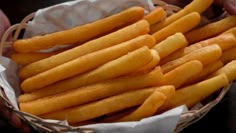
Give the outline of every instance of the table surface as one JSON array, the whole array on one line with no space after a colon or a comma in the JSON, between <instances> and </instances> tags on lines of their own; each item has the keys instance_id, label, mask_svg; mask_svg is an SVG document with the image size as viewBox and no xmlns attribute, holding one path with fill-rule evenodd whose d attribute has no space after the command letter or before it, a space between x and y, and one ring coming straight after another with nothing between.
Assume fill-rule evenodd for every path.
<instances>
[{"instance_id":1,"label":"table surface","mask_svg":"<svg viewBox=\"0 0 236 133\"><path fill-rule=\"evenodd\" d=\"M236 85L234 84L232 88L229 91L221 102L216 106L203 118L199 121L183 130L182 133L203 132L218 132L231 133L235 133L236 131ZM27 15L38 10L38 9L47 7L56 4L61 3L67 1L71 1L69 0L1 0L0 3L0 9L2 9L9 18L12 24L18 23Z\"/></svg>"}]
</instances>

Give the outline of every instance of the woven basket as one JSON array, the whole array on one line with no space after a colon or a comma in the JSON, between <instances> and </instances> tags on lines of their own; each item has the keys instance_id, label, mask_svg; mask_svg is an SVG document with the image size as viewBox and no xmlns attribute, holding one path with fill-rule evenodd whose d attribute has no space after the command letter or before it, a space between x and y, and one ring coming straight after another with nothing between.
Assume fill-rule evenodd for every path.
<instances>
[{"instance_id":1,"label":"woven basket","mask_svg":"<svg viewBox=\"0 0 236 133\"><path fill-rule=\"evenodd\" d=\"M34 127L37 131L42 132L70 132L74 131L84 133L88 133L95 132L91 129L84 129L86 128L81 129L80 127L65 126L65 125L59 123L55 124L56 123L47 122L44 120L38 117L16 110L6 96L4 91L0 88L0 97L5 103L7 108L14 112L16 114L25 122ZM193 108L188 111L183 113L180 118L176 127L175 132L177 133L181 131L185 128L201 119L203 117L215 106L221 101L229 89L231 85L231 84L226 87L221 89L221 91L217 92L217 96L212 98L208 98L208 102L205 104L199 103L193 107ZM4 34L1 40L0 45L0 52L1 56L3 53L3 49L7 48L11 48L12 44L12 42L18 39L20 35L21 32L26 28L27 24L27 22L33 18L35 14L36 13L32 13L24 18L21 22L10 27ZM168 15L170 15L180 10L180 8L172 5L170 5L160 0L153 0L153 1L156 5L161 6L165 9ZM11 37L11 41L6 41L9 40L9 36Z\"/></svg>"}]
</instances>

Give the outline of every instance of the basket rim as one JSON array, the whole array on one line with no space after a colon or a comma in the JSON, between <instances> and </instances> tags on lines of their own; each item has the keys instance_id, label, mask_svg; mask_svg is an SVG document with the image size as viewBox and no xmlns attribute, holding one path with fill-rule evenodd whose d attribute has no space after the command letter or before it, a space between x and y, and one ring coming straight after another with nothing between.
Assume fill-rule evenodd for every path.
<instances>
[{"instance_id":1,"label":"basket rim","mask_svg":"<svg viewBox=\"0 0 236 133\"><path fill-rule=\"evenodd\" d=\"M225 87L222 89L217 97L208 103L197 110L189 110L183 113L182 114L176 127L175 132L179 132L183 130L183 129L196 122L206 115L210 110L220 102L228 91L232 84L231 82L227 87ZM29 20L33 19L34 15L35 16L36 12L33 12L25 17L21 22L13 25L7 29L3 35L3 36L0 42L0 51L1 57L3 53L3 49L6 47L11 47L12 42L18 39L18 38L20 34L21 30L25 29ZM16 113L22 119L33 126L34 126L45 131L51 132L52 131L56 131L58 130L53 127L48 127L48 124L53 124L43 120L43 119L33 115L17 110L12 106L11 106L10 102L7 97L3 94L1 93L6 93L2 90L0 93L0 98L5 102L7 107ZM90 129L82 129L79 127L70 126L66 126L59 124L54 124L55 127L59 127L63 129L59 131L78 131L78 130L82 132L94 132ZM153 2L159 2L168 9L171 8L169 4L161 3L164 1L158 0L153 0ZM11 34L13 37L12 36L12 41L6 41ZM173 8L176 9L176 10L181 8ZM12 34L14 32L13 36ZM175 7L177 6L172 6ZM39 124L41 123L42 125Z\"/></svg>"}]
</instances>

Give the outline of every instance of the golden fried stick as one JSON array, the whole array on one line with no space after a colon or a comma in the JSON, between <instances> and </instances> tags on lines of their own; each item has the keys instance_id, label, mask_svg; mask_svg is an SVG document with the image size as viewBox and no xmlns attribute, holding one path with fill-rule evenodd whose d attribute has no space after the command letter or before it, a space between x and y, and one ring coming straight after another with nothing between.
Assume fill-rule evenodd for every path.
<instances>
[{"instance_id":1,"label":"golden fried stick","mask_svg":"<svg viewBox=\"0 0 236 133\"><path fill-rule=\"evenodd\" d=\"M152 60L152 55L148 47L144 45L144 47L138 49L116 59L106 63L103 65L93 70L86 73L69 78L68 81L71 82L76 81L76 88L85 85L99 81L107 79L112 78L130 73L142 67L146 64ZM41 73L37 75L27 79L22 82L21 85L22 90L26 92L30 92L47 86L53 83L54 83L55 79L58 75L52 75L52 77L41 78ZM63 80L62 83L68 83L67 80ZM72 70L67 70L67 72L70 72ZM60 81L59 83L55 83L57 84L60 85ZM66 75L66 72L62 74ZM134 61L134 60L138 60L139 61ZM73 70L72 73L74 72ZM64 86L67 87L69 86Z\"/></svg>"},{"instance_id":2,"label":"golden fried stick","mask_svg":"<svg viewBox=\"0 0 236 133\"><path fill-rule=\"evenodd\" d=\"M158 52L155 50L151 49L151 53L153 57L151 61L147 64L136 71L135 70L134 74L137 73L145 73L150 71L156 67L160 60L160 58Z\"/></svg>"},{"instance_id":3,"label":"golden fried stick","mask_svg":"<svg viewBox=\"0 0 236 133\"><path fill-rule=\"evenodd\" d=\"M174 86L163 86L159 87L155 87L155 91L145 100L143 104L134 111L127 115L117 120L116 121L116 122L133 121L137 121L147 117L149 117L153 115L157 112L158 108L159 108L168 100L166 99L171 100L171 99L174 95L175 94L175 90Z\"/></svg>"},{"instance_id":4,"label":"golden fried stick","mask_svg":"<svg viewBox=\"0 0 236 133\"><path fill-rule=\"evenodd\" d=\"M148 21L150 25L152 25L164 19L165 17L166 19L166 13L162 7L158 7L156 8L150 12L150 13L145 16L144 15L144 19Z\"/></svg>"},{"instance_id":5,"label":"golden fried stick","mask_svg":"<svg viewBox=\"0 0 236 133\"><path fill-rule=\"evenodd\" d=\"M55 55L66 50L73 48L73 46L67 46L69 47L61 48L57 49L53 51L42 52L38 52L22 53L12 53L10 56L10 58L16 62L18 64L23 65L27 65L34 62L50 57L53 55Z\"/></svg>"},{"instance_id":6,"label":"golden fried stick","mask_svg":"<svg viewBox=\"0 0 236 133\"><path fill-rule=\"evenodd\" d=\"M75 27L71 29L66 30L53 33L41 36L37 36L32 38L18 40L13 43L13 47L17 52L21 52L23 53L36 51L53 47L54 46L67 44L71 44L75 43L79 41L89 40L89 39L103 35L106 33L112 32L115 28L116 29L126 26L135 22L143 18L144 14L144 9L140 7L133 7L119 13L103 19L87 24L80 26Z\"/></svg>"},{"instance_id":7,"label":"golden fried stick","mask_svg":"<svg viewBox=\"0 0 236 133\"><path fill-rule=\"evenodd\" d=\"M202 71L196 75L192 76L188 81L186 81L185 85L191 85L191 84L199 82L204 80L207 79L208 76L216 71L220 68L223 67L224 64L219 60L215 61L214 62L207 65L203 67Z\"/></svg>"},{"instance_id":8,"label":"golden fried stick","mask_svg":"<svg viewBox=\"0 0 236 133\"><path fill-rule=\"evenodd\" d=\"M158 53L161 59L169 55L175 51L179 49L188 45L188 43L185 37L182 33L177 33L173 35L166 38L166 39L159 43L154 46L153 49L154 49L159 52Z\"/></svg>"},{"instance_id":9,"label":"golden fried stick","mask_svg":"<svg viewBox=\"0 0 236 133\"><path fill-rule=\"evenodd\" d=\"M35 83L42 85L39 88L46 86L61 80L80 74L88 71L98 67L110 61L118 58L141 47L146 45L153 46L155 43L155 39L150 35L145 35L138 37L129 41L119 44L115 46L100 50L101 51L94 52L68 62L51 69L29 78L22 82L22 89L26 92L32 91L32 90L25 88L30 81L34 87L38 86L37 85L33 85ZM51 79L49 80L44 80L46 79ZM86 68L85 66L86 63Z\"/></svg>"},{"instance_id":10,"label":"golden fried stick","mask_svg":"<svg viewBox=\"0 0 236 133\"><path fill-rule=\"evenodd\" d=\"M153 92L144 102L139 108L127 115L115 121L117 122L134 121L138 121L144 118L149 117L155 114L158 109L159 108L163 105L166 99L166 96L158 91L157 90Z\"/></svg>"},{"instance_id":11,"label":"golden fried stick","mask_svg":"<svg viewBox=\"0 0 236 133\"><path fill-rule=\"evenodd\" d=\"M191 60L197 60L201 61L203 65L205 65L216 60L220 57L222 53L221 48L217 45L210 45L205 47L204 47L194 51L182 57L167 63L161 66L163 73L166 73L183 64Z\"/></svg>"},{"instance_id":12,"label":"golden fried stick","mask_svg":"<svg viewBox=\"0 0 236 133\"><path fill-rule=\"evenodd\" d=\"M94 102L75 107L63 110L61 110L47 114L41 115L40 117L48 119L66 120L70 123L75 123L84 121L92 119L103 115L122 110L139 105L141 105L154 91L153 87L150 89L143 89L124 93L114 96L104 99Z\"/></svg>"},{"instance_id":13,"label":"golden fried stick","mask_svg":"<svg viewBox=\"0 0 236 133\"><path fill-rule=\"evenodd\" d=\"M71 49L66 51L42 60L35 62L24 67L20 70L19 75L22 79L24 79L32 76L50 69L82 56L105 48L110 47L134 38L141 35L148 33L149 29L149 25L147 21L146 20L142 20L132 25L131 25L112 33L97 39L88 42L84 44Z\"/></svg>"},{"instance_id":14,"label":"golden fried stick","mask_svg":"<svg viewBox=\"0 0 236 133\"><path fill-rule=\"evenodd\" d=\"M192 13L191 13L179 19L162 29L152 34L155 38L156 39L156 43L158 43L162 41L171 35L172 35L178 32L184 33L189 31L193 28L198 25L200 21L200 17L199 13L195 12L194 12Z\"/></svg>"},{"instance_id":15,"label":"golden fried stick","mask_svg":"<svg viewBox=\"0 0 236 133\"><path fill-rule=\"evenodd\" d=\"M227 76L228 80L232 82L232 81L236 79L236 60L234 60L228 63L224 66L212 74L210 77L218 75L225 74Z\"/></svg>"},{"instance_id":16,"label":"golden fried stick","mask_svg":"<svg viewBox=\"0 0 236 133\"><path fill-rule=\"evenodd\" d=\"M33 52L31 53L15 53L11 54L10 58L18 64L22 65L26 65L42 59L47 58L58 53L59 52L51 52L45 53Z\"/></svg>"},{"instance_id":17,"label":"golden fried stick","mask_svg":"<svg viewBox=\"0 0 236 133\"><path fill-rule=\"evenodd\" d=\"M200 41L217 35L235 26L236 26L236 16L230 16L215 22L211 23L201 27L193 30L185 34L186 37L189 43L195 43Z\"/></svg>"},{"instance_id":18,"label":"golden fried stick","mask_svg":"<svg viewBox=\"0 0 236 133\"><path fill-rule=\"evenodd\" d=\"M225 51L223 51L222 56L221 55L220 59L224 64L226 64L232 61L232 60L236 60L236 53L235 55L236 51L236 46L234 47L232 47L232 48Z\"/></svg>"},{"instance_id":19,"label":"golden fried stick","mask_svg":"<svg viewBox=\"0 0 236 133\"><path fill-rule=\"evenodd\" d=\"M192 2L183 8L183 9L167 18L163 22L156 25L152 27L152 29L151 33L158 32L156 31L160 30L165 27L178 20L179 19L192 12L198 12L200 14L204 11L212 4L214 0L193 0Z\"/></svg>"},{"instance_id":20,"label":"golden fried stick","mask_svg":"<svg viewBox=\"0 0 236 133\"><path fill-rule=\"evenodd\" d=\"M171 85L175 86L176 89L182 86L183 84L194 76L200 73L203 68L203 66L201 62L197 60L193 60L185 63L174 69L165 74L162 80L157 81L157 84L158 86L163 85Z\"/></svg>"},{"instance_id":21,"label":"golden fried stick","mask_svg":"<svg viewBox=\"0 0 236 133\"><path fill-rule=\"evenodd\" d=\"M235 46L236 46L236 37L231 33L226 33L228 34L223 34L206 40L196 43L184 48L178 50L171 54L165 58L161 60L160 64L164 64L171 61L181 57L193 51L206 46L210 45L215 44L221 47L222 51L224 51Z\"/></svg>"},{"instance_id":22,"label":"golden fried stick","mask_svg":"<svg viewBox=\"0 0 236 133\"><path fill-rule=\"evenodd\" d=\"M134 90L135 90L147 87L154 86L157 81L161 80L162 76L163 76L161 72L160 68L157 69L147 74L145 74L134 76L128 76L110 80L87 86L79 88L78 88L74 90L44 98L33 101L28 101L20 104L21 109L27 112L38 115L41 114L47 113L62 109L79 105L98 100L115 95L129 91ZM57 101L64 101L63 103ZM47 108L43 107L47 106ZM34 96L36 95L31 95Z\"/></svg>"},{"instance_id":23,"label":"golden fried stick","mask_svg":"<svg viewBox=\"0 0 236 133\"><path fill-rule=\"evenodd\" d=\"M234 33L232 34L236 35L236 27L232 27L234 28L231 28L221 34Z\"/></svg>"},{"instance_id":24,"label":"golden fried stick","mask_svg":"<svg viewBox=\"0 0 236 133\"><path fill-rule=\"evenodd\" d=\"M159 112L165 111L172 108L182 105L186 104L188 108L190 108L194 105L206 98L215 92L223 87L227 86L229 83L229 81L226 76L222 74L217 76L200 82L177 90L174 96L171 100L167 102L161 107Z\"/></svg>"}]
</instances>

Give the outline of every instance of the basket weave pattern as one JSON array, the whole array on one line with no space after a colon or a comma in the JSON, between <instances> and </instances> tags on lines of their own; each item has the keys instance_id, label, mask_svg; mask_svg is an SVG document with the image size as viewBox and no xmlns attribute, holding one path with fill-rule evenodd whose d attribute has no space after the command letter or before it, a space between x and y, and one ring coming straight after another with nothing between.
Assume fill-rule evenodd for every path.
<instances>
[{"instance_id":1,"label":"basket weave pattern","mask_svg":"<svg viewBox=\"0 0 236 133\"><path fill-rule=\"evenodd\" d=\"M11 104L11 103L5 95L4 91L0 88L0 97L5 103L7 107L8 108L14 112L24 121L28 123L32 126L39 131L44 132L67 132L74 131L84 133L88 133L95 132L91 129L81 129L80 127L64 126L63 124L59 123L56 124L51 122L48 122L38 117L19 111L14 108ZM203 117L216 105L220 102L229 89L230 85L221 90L218 95L217 98L213 99L209 102L203 106L201 103L197 104L201 106L196 106L192 109L182 114L180 118L177 126L175 130L176 133L182 131L183 129L199 120ZM0 52L1 56L3 53L3 49L11 47L12 41L7 41L7 40L11 35L13 41L18 39L21 31L25 29L27 25L27 22L33 18L35 14L36 13L32 13L24 18L19 24L16 24L10 27L4 34L0 43ZM168 5L168 4L160 0L153 0L153 1L156 5L161 6L165 9L168 15L170 15L179 10L180 10L180 8L172 5ZM61 23L57 21L53 21L54 19L51 15L47 15L48 19L51 19L56 25L61 27L61 29L65 29L65 27ZM100 10L106 16L107 12L100 9L97 10ZM96 6L92 5L94 8L98 8ZM123 5L119 5L117 6L121 6ZM84 18L82 17L82 19L86 19Z\"/></svg>"}]
</instances>

